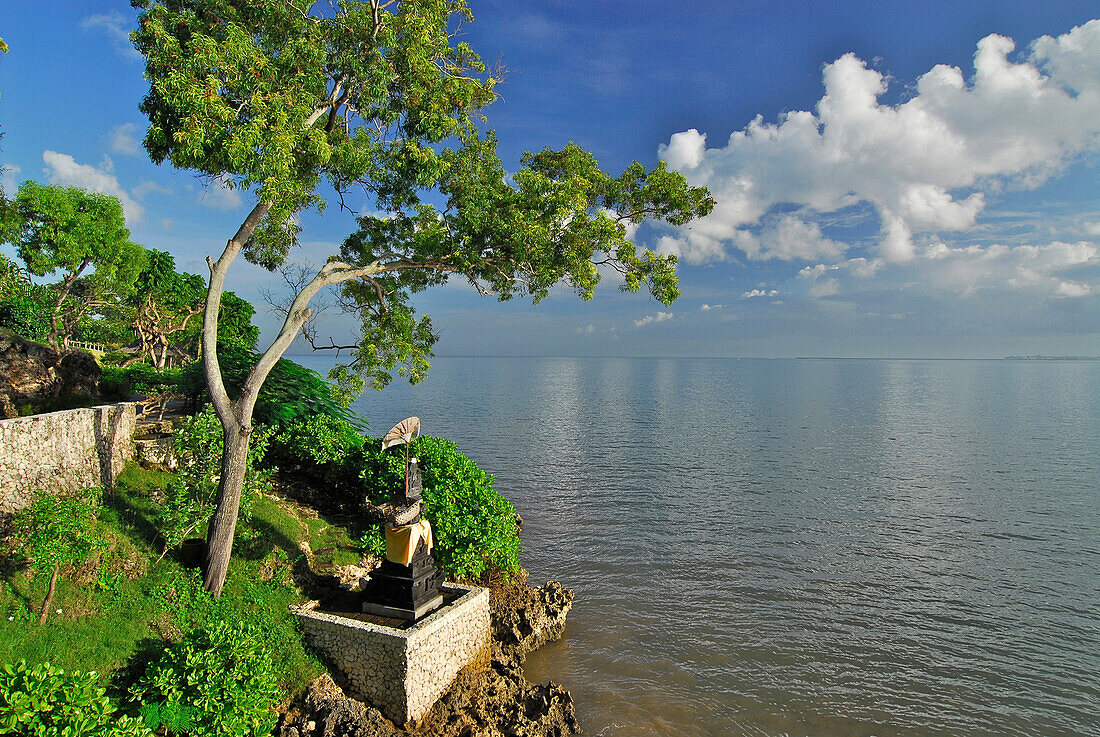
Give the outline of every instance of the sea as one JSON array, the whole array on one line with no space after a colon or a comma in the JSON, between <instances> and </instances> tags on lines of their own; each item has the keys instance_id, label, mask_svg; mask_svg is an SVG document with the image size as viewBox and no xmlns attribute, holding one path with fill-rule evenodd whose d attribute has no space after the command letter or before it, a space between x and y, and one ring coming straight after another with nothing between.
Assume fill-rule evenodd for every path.
<instances>
[{"instance_id":1,"label":"sea","mask_svg":"<svg viewBox=\"0 0 1100 737\"><path fill-rule=\"evenodd\" d=\"M559 681L572 693L585 734L611 737L662 736L1097 737L1100 726L1100 361L436 357L426 380L414 387L399 379L382 392L369 391L353 405L377 436L408 415L420 416L424 433L448 438L496 478L496 487L523 515L523 561L533 584L554 578L577 593L564 638L529 656L525 668L531 681ZM324 373L331 357L292 357Z\"/></svg>"}]
</instances>

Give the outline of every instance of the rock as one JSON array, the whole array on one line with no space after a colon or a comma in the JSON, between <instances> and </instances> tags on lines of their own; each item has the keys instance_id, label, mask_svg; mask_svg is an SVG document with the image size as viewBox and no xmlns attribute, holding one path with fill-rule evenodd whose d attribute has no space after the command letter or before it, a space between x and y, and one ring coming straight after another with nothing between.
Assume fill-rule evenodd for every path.
<instances>
[{"instance_id":1,"label":"rock","mask_svg":"<svg viewBox=\"0 0 1100 737\"><path fill-rule=\"evenodd\" d=\"M0 336L0 395L7 395L9 402L27 402L72 395L94 395L98 393L101 370L92 356L81 351L68 351L60 352L47 345L30 341L7 331L1 331Z\"/></svg>"},{"instance_id":2,"label":"rock","mask_svg":"<svg viewBox=\"0 0 1100 737\"><path fill-rule=\"evenodd\" d=\"M528 587L521 581L505 582L492 590L490 602L495 649L499 646L501 652L496 654L503 659L516 658L521 662L529 652L548 642L559 639L563 634L568 613L573 603L574 592L551 580L539 588Z\"/></svg>"}]
</instances>

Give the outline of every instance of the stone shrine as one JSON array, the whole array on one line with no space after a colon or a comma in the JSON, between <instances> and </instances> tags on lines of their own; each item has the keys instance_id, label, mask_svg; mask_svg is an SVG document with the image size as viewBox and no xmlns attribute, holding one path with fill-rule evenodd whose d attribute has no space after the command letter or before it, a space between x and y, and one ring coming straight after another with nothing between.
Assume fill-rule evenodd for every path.
<instances>
[{"instance_id":1,"label":"stone shrine","mask_svg":"<svg viewBox=\"0 0 1100 737\"><path fill-rule=\"evenodd\" d=\"M432 529L427 519L423 518L421 506L422 482L417 459L408 457L408 444L419 435L419 418L411 417L394 427L383 439L382 450L404 444L406 451L406 473L404 488L395 492L388 503L380 505L367 504L368 513L385 525L386 554L381 566L373 572L362 588L362 612L414 622L437 608L443 603L442 589L443 575L435 566L430 552L433 546Z\"/></svg>"}]
</instances>

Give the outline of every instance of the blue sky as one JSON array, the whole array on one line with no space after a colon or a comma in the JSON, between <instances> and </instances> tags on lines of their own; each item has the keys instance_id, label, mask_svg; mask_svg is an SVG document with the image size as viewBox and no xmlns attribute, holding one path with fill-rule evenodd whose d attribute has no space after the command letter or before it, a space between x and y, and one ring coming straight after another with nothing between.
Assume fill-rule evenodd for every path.
<instances>
[{"instance_id":1,"label":"blue sky","mask_svg":"<svg viewBox=\"0 0 1100 737\"><path fill-rule=\"evenodd\" d=\"M1022 353L1100 355L1100 22L1097 2L618 2L471 2L476 21L464 27L466 39L491 64L499 59L510 71L489 114L506 166L516 166L522 152L574 141L591 150L614 173L635 159L651 166L661 158L713 192L720 204L712 216L687 228L643 226L634 236L639 245L679 253L682 298L668 308L641 294L621 295L609 277L589 304L564 289L541 304L495 303L456 283L422 295L417 307L432 315L441 334L437 354L994 357ZM137 107L146 89L140 61L124 39L136 15L125 2L12 2L0 11L9 53L0 59L0 120L6 192L25 179L80 185L120 196L135 241L175 254L179 268L205 275L204 256L216 253L249 208L248 194L205 188L192 174L152 165L139 145L146 124ZM319 264L355 226L351 218L331 207L323 217L306 216L299 259ZM260 286L278 287L279 278L244 264L233 266L229 287L261 306ZM330 314L320 331L347 339L349 321ZM275 318L262 314L258 321L271 336Z\"/></svg>"}]
</instances>

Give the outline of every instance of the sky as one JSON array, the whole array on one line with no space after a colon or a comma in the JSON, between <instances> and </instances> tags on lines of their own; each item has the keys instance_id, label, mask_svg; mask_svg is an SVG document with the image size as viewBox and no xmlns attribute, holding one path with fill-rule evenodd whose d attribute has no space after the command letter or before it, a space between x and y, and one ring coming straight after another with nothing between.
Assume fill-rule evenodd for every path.
<instances>
[{"instance_id":1,"label":"sky","mask_svg":"<svg viewBox=\"0 0 1100 737\"><path fill-rule=\"evenodd\" d=\"M486 112L506 168L517 169L522 152L574 142L592 151L613 175L635 160L651 167L662 160L711 192L718 204L711 216L682 227L644 224L633 236L638 246L678 254L682 297L667 308L644 293L623 294L610 274L587 304L563 287L541 303L495 302L456 282L417 296L417 310L431 315L440 337L436 355L962 357L989 358L1023 354L1100 356L1100 3L1065 0L874 2L595 2L470 0L476 20L463 26L464 39L487 61L508 69L497 100ZM174 254L179 269L206 276L205 256L218 254L250 208L249 194L208 185L189 172L152 164L141 145L147 122L137 107L148 88L141 59L126 40L137 13L124 2L5 2L0 5L0 33L11 50L0 58L0 161L6 193L26 179L90 188L120 197L134 241ZM319 265L355 227L354 218L333 208L303 217L302 247L293 260ZM273 337L278 321L262 302L261 289L278 293L282 278L239 261L226 286L257 305L265 339ZM318 332L346 343L354 323L329 309Z\"/></svg>"}]
</instances>

